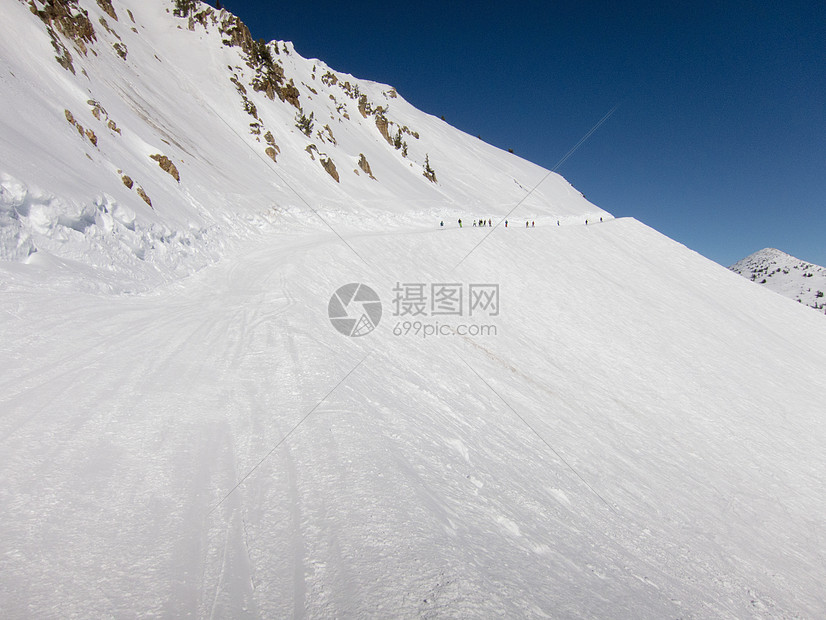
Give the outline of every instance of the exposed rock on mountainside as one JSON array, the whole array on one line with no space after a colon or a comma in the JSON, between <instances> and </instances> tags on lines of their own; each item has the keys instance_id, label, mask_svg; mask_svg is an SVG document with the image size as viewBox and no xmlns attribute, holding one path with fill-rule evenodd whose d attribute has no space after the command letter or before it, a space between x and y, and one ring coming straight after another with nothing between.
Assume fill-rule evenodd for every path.
<instances>
[{"instance_id":1,"label":"exposed rock on mountainside","mask_svg":"<svg viewBox=\"0 0 826 620\"><path fill-rule=\"evenodd\" d=\"M154 154L149 157L158 162L160 168L170 175L178 182L180 182L180 175L175 165L167 156L160 154Z\"/></svg>"},{"instance_id":2,"label":"exposed rock on mountainside","mask_svg":"<svg viewBox=\"0 0 826 620\"><path fill-rule=\"evenodd\" d=\"M50 31L54 28L62 35L72 41L84 55L87 50L87 45L96 41L96 36L94 28L88 16L88 12L80 7L77 0L29 0L30 10L42 20ZM43 8L38 8L38 4L42 4Z\"/></svg>"},{"instance_id":3,"label":"exposed rock on mountainside","mask_svg":"<svg viewBox=\"0 0 826 620\"><path fill-rule=\"evenodd\" d=\"M154 208L151 200L142 187L137 187L136 191L137 193L141 198L150 208Z\"/></svg>"},{"instance_id":4,"label":"exposed rock on mountainside","mask_svg":"<svg viewBox=\"0 0 826 620\"><path fill-rule=\"evenodd\" d=\"M118 18L114 8L111 0L97 0L98 5L113 19L118 22Z\"/></svg>"},{"instance_id":5,"label":"exposed rock on mountainside","mask_svg":"<svg viewBox=\"0 0 826 620\"><path fill-rule=\"evenodd\" d=\"M321 161L323 167L337 183L340 182L339 176L335 165L331 158L322 158Z\"/></svg>"},{"instance_id":6,"label":"exposed rock on mountainside","mask_svg":"<svg viewBox=\"0 0 826 620\"><path fill-rule=\"evenodd\" d=\"M135 273L185 274L215 259L219 238L190 232L204 230L238 237L305 202L358 211L382 205L394 223L410 218L442 219L444 210L494 212L502 203L516 204L546 172L524 160L502 160L501 151L474 140L410 106L393 88L334 71L319 60L301 58L289 42L256 40L238 17L195 0L22 0L4 3L2 15L13 21L26 45L0 40L0 59L9 69L1 72L0 102L10 129L2 135L25 136L25 140L0 143L4 190L0 192L0 213L13 212L14 218L0 218L1 238L15 244L34 244L41 256L51 252L133 277ZM526 208L564 218L569 214L604 213L580 198L561 177L553 176L525 203ZM99 200L111 201L135 213L128 226L85 217ZM54 56L69 72L64 80L39 84L47 74L25 72L32 62L52 63ZM48 151L63 162L58 174L51 172L51 159L38 160L41 147L29 148L25 142L49 145ZM29 195L43 196L48 208L19 209L15 206ZM357 173L341 176L342 161ZM24 258L30 254L14 250L3 255ZM65 222L85 221L65 233ZM294 190L318 194L297 199ZM429 164L438 156L438 172Z\"/></svg>"},{"instance_id":7,"label":"exposed rock on mountainside","mask_svg":"<svg viewBox=\"0 0 826 620\"><path fill-rule=\"evenodd\" d=\"M372 173L369 163L366 158L362 152L359 156L358 166L371 178L375 178Z\"/></svg>"},{"instance_id":8,"label":"exposed rock on mountainside","mask_svg":"<svg viewBox=\"0 0 826 620\"><path fill-rule=\"evenodd\" d=\"M388 144L393 145L393 141L389 133L389 122L383 108L380 105L375 112L375 123L377 128Z\"/></svg>"},{"instance_id":9,"label":"exposed rock on mountainside","mask_svg":"<svg viewBox=\"0 0 826 620\"><path fill-rule=\"evenodd\" d=\"M32 13L38 16L44 23L51 40L54 51L58 54L54 57L61 66L75 74L72 56L59 35L69 40L79 52L85 55L87 51L87 45L97 40L94 28L88 17L88 12L80 8L77 0L29 0L28 4Z\"/></svg>"}]
</instances>

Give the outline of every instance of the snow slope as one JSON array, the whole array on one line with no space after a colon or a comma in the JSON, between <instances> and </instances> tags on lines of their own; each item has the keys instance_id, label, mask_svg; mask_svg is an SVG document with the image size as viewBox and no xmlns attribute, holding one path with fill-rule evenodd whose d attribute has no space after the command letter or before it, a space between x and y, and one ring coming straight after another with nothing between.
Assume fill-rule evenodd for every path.
<instances>
[{"instance_id":1,"label":"snow slope","mask_svg":"<svg viewBox=\"0 0 826 620\"><path fill-rule=\"evenodd\" d=\"M782 295L788 297L817 310L826 312L826 302L823 297L826 292L826 268L803 261L774 248L766 248L748 256L729 267L729 269Z\"/></svg>"},{"instance_id":2,"label":"snow slope","mask_svg":"<svg viewBox=\"0 0 826 620\"><path fill-rule=\"evenodd\" d=\"M826 329L820 317L731 273L632 219L610 219L554 174L512 215L512 221L536 218L537 228L457 229L453 219L508 213L547 172L471 138L391 97L389 117L419 133L404 158L333 84L302 90L318 61L281 57L306 106L320 119L331 93L348 106L350 118L332 126L338 143L312 141L337 163L338 184L304 148L309 140L294 127L296 107L247 89L280 148L276 163L262 157L225 66L246 72L237 48L221 45L218 32L165 13L163 2L114 2L128 56L74 53L75 77L58 65L42 25L21 2L0 4L2 23L16 23L17 47L3 39L2 246L0 293L0 604L3 618L174 617L357 617L818 618L826 615L826 496L823 492ZM330 295L347 283L366 283L379 294L384 312L376 331L355 339L340 335L327 318ZM428 297L425 316L394 316L418 285L454 284L465 294L462 316L435 315ZM65 120L68 96L78 119L90 89L123 133L100 135L97 149ZM469 312L471 285L499 285L499 304ZM152 209L123 186L117 168L136 178L152 198ZM175 161L180 184L147 157L160 149ZM377 181L351 170L364 152ZM436 169L438 185L421 175L424 153ZM376 101L390 88L358 81ZM83 3L96 25L103 14L97 4Z\"/></svg>"},{"instance_id":3,"label":"snow slope","mask_svg":"<svg viewBox=\"0 0 826 620\"><path fill-rule=\"evenodd\" d=\"M456 271L449 268L485 234L482 230L370 233L346 238L366 264L331 234L281 231L175 286L132 298L82 292L54 297L39 290L5 290L0 304L3 351L0 492L0 603L7 617L171 616L230 617L336 616L767 617L822 617L826 500L822 489L826 332L819 317L747 282L630 219L593 226L499 230ZM392 300L395 283L444 280L501 284L501 315L483 320L498 327L495 337L395 336ZM327 299L338 286L355 280L369 283L385 301L385 316L375 333L349 340L333 329L326 316Z\"/></svg>"}]
</instances>

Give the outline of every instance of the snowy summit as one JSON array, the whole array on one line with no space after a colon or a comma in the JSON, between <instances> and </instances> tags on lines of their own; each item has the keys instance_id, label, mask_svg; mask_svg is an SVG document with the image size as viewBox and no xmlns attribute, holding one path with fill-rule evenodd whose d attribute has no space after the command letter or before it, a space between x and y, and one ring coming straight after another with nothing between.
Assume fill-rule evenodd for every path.
<instances>
[{"instance_id":1,"label":"snowy summit","mask_svg":"<svg viewBox=\"0 0 826 620\"><path fill-rule=\"evenodd\" d=\"M237 17L192 0L6 0L0 4L0 442L0 609L4 618L175 617L336 617L817 618L826 616L826 513L823 396L826 391L826 323L810 310L754 285L633 219L611 217L559 176L472 137L413 107L391 86L363 80L299 55L290 43L255 41Z\"/></svg>"},{"instance_id":2,"label":"snowy summit","mask_svg":"<svg viewBox=\"0 0 826 620\"><path fill-rule=\"evenodd\" d=\"M729 267L729 269L782 295L788 297L817 310L826 313L826 300L823 296L826 292L826 268L803 261L774 248L766 248L748 256Z\"/></svg>"}]
</instances>

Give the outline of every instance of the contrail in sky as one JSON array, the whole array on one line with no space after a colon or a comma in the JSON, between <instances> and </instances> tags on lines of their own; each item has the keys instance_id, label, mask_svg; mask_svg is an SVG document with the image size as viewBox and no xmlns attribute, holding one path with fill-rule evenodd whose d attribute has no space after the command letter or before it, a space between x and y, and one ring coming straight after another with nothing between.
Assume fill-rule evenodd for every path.
<instances>
[{"instance_id":1,"label":"contrail in sky","mask_svg":"<svg viewBox=\"0 0 826 620\"><path fill-rule=\"evenodd\" d=\"M530 191L520 200L516 204L504 217L500 218L492 228L453 268L454 270L465 261L511 214L552 174L600 127L603 123L607 121L620 105L619 102L591 128L559 161L552 169L547 172L537 184L532 187Z\"/></svg>"},{"instance_id":2,"label":"contrail in sky","mask_svg":"<svg viewBox=\"0 0 826 620\"><path fill-rule=\"evenodd\" d=\"M589 138L616 110L620 104L617 104L597 123L581 138L579 142L570 149L556 164L552 169L553 173Z\"/></svg>"}]
</instances>

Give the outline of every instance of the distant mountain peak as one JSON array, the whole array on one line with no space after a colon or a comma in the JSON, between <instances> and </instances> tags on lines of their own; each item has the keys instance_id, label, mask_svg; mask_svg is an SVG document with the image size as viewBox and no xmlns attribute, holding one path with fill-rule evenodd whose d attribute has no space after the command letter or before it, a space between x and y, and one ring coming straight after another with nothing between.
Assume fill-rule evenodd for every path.
<instances>
[{"instance_id":1,"label":"distant mountain peak","mask_svg":"<svg viewBox=\"0 0 826 620\"><path fill-rule=\"evenodd\" d=\"M729 267L730 270L773 291L826 314L826 268L815 264L806 262L775 248L764 248L742 259Z\"/></svg>"}]
</instances>

